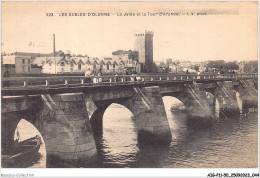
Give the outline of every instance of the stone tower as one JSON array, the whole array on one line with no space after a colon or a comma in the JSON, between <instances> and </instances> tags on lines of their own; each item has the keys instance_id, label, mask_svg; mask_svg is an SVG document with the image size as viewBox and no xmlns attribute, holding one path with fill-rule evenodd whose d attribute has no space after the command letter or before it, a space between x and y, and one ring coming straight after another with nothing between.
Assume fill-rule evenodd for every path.
<instances>
[{"instance_id":1,"label":"stone tower","mask_svg":"<svg viewBox=\"0 0 260 178\"><path fill-rule=\"evenodd\" d=\"M135 34L135 39L134 50L139 52L139 62L142 66L141 67L141 71L144 72L152 72L153 58L153 39L154 33L150 31L145 31L145 33L143 34Z\"/></svg>"}]
</instances>

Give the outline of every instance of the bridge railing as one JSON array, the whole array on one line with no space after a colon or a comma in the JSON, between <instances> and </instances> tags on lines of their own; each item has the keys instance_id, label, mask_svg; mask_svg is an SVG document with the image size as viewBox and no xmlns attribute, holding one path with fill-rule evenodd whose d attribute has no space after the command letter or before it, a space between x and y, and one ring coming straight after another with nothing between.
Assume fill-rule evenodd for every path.
<instances>
[{"instance_id":1,"label":"bridge railing","mask_svg":"<svg viewBox=\"0 0 260 178\"><path fill-rule=\"evenodd\" d=\"M158 74L156 75L131 75L95 76L91 77L77 76L63 76L41 77L6 77L2 78L2 89L34 89L53 88L76 87L93 86L102 85L110 85L131 84L149 83L172 82L177 82L194 81L198 82L208 80L230 80L252 78L257 78L257 74L225 74L221 75L213 74L200 74L202 75L194 74Z\"/></svg>"}]
</instances>

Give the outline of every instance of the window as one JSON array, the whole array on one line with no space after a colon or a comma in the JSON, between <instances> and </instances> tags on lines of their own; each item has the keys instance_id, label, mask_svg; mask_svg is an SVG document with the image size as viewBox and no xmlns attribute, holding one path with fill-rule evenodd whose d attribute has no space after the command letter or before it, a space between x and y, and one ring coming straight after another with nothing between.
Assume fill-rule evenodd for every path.
<instances>
[{"instance_id":1,"label":"window","mask_svg":"<svg viewBox=\"0 0 260 178\"><path fill-rule=\"evenodd\" d=\"M103 65L101 63L100 67L101 71L103 69Z\"/></svg>"},{"instance_id":2,"label":"window","mask_svg":"<svg viewBox=\"0 0 260 178\"><path fill-rule=\"evenodd\" d=\"M22 63L24 64L25 63L25 59L22 59Z\"/></svg>"},{"instance_id":3,"label":"window","mask_svg":"<svg viewBox=\"0 0 260 178\"><path fill-rule=\"evenodd\" d=\"M51 64L53 63L49 63L49 66L53 65Z\"/></svg>"},{"instance_id":4,"label":"window","mask_svg":"<svg viewBox=\"0 0 260 178\"><path fill-rule=\"evenodd\" d=\"M72 66L74 65L72 61L70 64L70 67L74 67Z\"/></svg>"},{"instance_id":5,"label":"window","mask_svg":"<svg viewBox=\"0 0 260 178\"><path fill-rule=\"evenodd\" d=\"M81 70L81 63L79 63L78 66L78 70Z\"/></svg>"},{"instance_id":6,"label":"window","mask_svg":"<svg viewBox=\"0 0 260 178\"><path fill-rule=\"evenodd\" d=\"M60 65L63 67L65 66L65 63L63 62L62 61Z\"/></svg>"},{"instance_id":7,"label":"window","mask_svg":"<svg viewBox=\"0 0 260 178\"><path fill-rule=\"evenodd\" d=\"M109 64L107 64L107 70L109 70Z\"/></svg>"},{"instance_id":8,"label":"window","mask_svg":"<svg viewBox=\"0 0 260 178\"><path fill-rule=\"evenodd\" d=\"M115 68L115 64L113 64L113 68Z\"/></svg>"},{"instance_id":9,"label":"window","mask_svg":"<svg viewBox=\"0 0 260 178\"><path fill-rule=\"evenodd\" d=\"M30 72L30 67L28 67L28 72Z\"/></svg>"},{"instance_id":10,"label":"window","mask_svg":"<svg viewBox=\"0 0 260 178\"><path fill-rule=\"evenodd\" d=\"M30 64L30 59L28 59L28 64Z\"/></svg>"},{"instance_id":11,"label":"window","mask_svg":"<svg viewBox=\"0 0 260 178\"><path fill-rule=\"evenodd\" d=\"M94 64L93 67L93 69L96 69L96 64Z\"/></svg>"},{"instance_id":12,"label":"window","mask_svg":"<svg viewBox=\"0 0 260 178\"><path fill-rule=\"evenodd\" d=\"M22 66L22 70L24 73L25 69L25 66Z\"/></svg>"}]
</instances>

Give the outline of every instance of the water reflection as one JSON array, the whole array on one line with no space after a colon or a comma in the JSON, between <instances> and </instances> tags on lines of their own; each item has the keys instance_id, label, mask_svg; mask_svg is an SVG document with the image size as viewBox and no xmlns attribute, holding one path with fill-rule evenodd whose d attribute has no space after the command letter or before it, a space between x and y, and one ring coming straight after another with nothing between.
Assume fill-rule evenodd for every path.
<instances>
[{"instance_id":1,"label":"water reflection","mask_svg":"<svg viewBox=\"0 0 260 178\"><path fill-rule=\"evenodd\" d=\"M103 118L103 136L95 137L98 150L99 156L103 163L101 167L127 167L132 162L136 160L135 156L137 151L139 150L137 146L137 133L134 125L135 123L132 113L126 108L121 105L116 104L112 104L105 112Z\"/></svg>"}]
</instances>

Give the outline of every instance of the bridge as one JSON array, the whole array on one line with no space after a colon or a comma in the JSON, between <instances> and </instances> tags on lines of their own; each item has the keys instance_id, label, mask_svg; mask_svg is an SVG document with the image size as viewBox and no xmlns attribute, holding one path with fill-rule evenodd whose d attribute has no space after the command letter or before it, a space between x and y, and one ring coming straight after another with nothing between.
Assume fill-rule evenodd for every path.
<instances>
[{"instance_id":1,"label":"bridge","mask_svg":"<svg viewBox=\"0 0 260 178\"><path fill-rule=\"evenodd\" d=\"M137 122L138 142L153 145L167 143L171 141L172 137L162 98L164 96L172 96L177 98L185 105L186 109L188 124L195 125L201 127L210 127L214 121L215 117L215 102L219 102L220 115L226 116L233 115L240 112L236 97L238 92L243 101L243 111L248 107L256 107L258 99L257 90L257 74L195 75L157 74L155 75L145 75L97 76L89 78L79 76L75 77L70 76L48 77L10 77L2 78L2 117L1 121L2 133L2 154L13 146L14 140L14 133L18 123L22 118L33 124L41 134L44 140L46 146L47 160L52 157L56 157L62 160L67 161L90 160L97 155L97 151L94 136L102 134L103 122L103 115L108 106L113 103L118 103L129 109L133 114ZM94 103L96 109L93 114L89 114L89 103Z\"/></svg>"}]
</instances>

